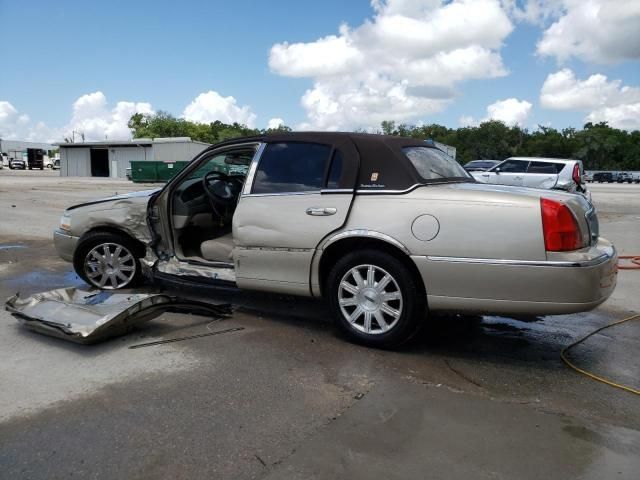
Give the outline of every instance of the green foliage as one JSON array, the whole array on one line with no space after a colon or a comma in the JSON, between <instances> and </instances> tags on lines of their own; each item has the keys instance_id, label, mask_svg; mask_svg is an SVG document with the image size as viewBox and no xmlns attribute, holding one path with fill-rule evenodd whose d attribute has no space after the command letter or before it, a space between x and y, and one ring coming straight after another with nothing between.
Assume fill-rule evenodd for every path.
<instances>
[{"instance_id":1,"label":"green foliage","mask_svg":"<svg viewBox=\"0 0 640 480\"><path fill-rule=\"evenodd\" d=\"M267 133L284 132L292 131L289 127L282 125L275 129L253 129L239 123L227 124L220 121L212 122L208 124L191 122L181 118L177 118L167 112L160 111L152 115L146 115L138 113L132 115L127 126L132 130L133 138L181 137L189 137L194 140L213 144L236 137L258 135Z\"/></svg>"},{"instance_id":2,"label":"green foliage","mask_svg":"<svg viewBox=\"0 0 640 480\"><path fill-rule=\"evenodd\" d=\"M507 126L502 122L493 120L482 123L478 126L452 129L436 124L413 126L387 121L382 122L380 133L432 140L456 147L458 161L463 164L474 159L489 159L502 160L511 156L531 156L555 158L573 158L582 160L587 170L640 170L640 131L629 132L609 127L606 122L595 124L587 123L582 130L567 128L560 131L550 127L538 126L537 130L530 132L517 126Z\"/></svg>"},{"instance_id":3,"label":"green foliage","mask_svg":"<svg viewBox=\"0 0 640 480\"><path fill-rule=\"evenodd\" d=\"M560 130L539 125L537 130L530 132L517 126L508 126L501 121L485 121L478 126L453 129L437 124L416 126L387 121L381 122L380 133L432 140L456 147L458 161L464 163L476 159L493 159L500 160L513 156L534 156L554 158L574 158L583 160L586 170L640 170L640 131L629 132L610 127L604 122L595 124L587 123L582 130L568 128ZM127 123L135 138L150 138L183 136L211 144L237 137L292 131L288 126L281 126L275 129L253 129L237 123L228 124L218 121L207 124L197 123L174 117L169 113L160 111L152 115L134 114Z\"/></svg>"}]
</instances>

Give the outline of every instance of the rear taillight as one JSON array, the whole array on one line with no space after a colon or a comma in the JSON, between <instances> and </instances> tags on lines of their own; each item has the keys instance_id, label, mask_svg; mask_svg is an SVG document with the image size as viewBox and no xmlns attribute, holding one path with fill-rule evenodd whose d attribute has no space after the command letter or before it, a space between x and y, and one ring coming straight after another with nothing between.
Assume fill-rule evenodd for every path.
<instances>
[{"instance_id":1,"label":"rear taillight","mask_svg":"<svg viewBox=\"0 0 640 480\"><path fill-rule=\"evenodd\" d=\"M580 173L580 169L579 164L575 163L573 170L572 177L575 183L579 185L581 184L582 180Z\"/></svg>"},{"instance_id":2,"label":"rear taillight","mask_svg":"<svg viewBox=\"0 0 640 480\"><path fill-rule=\"evenodd\" d=\"M575 217L571 211L564 203L557 201L544 198L540 199L545 247L546 251L571 251L579 249L583 247L583 241L579 226Z\"/></svg>"}]
</instances>

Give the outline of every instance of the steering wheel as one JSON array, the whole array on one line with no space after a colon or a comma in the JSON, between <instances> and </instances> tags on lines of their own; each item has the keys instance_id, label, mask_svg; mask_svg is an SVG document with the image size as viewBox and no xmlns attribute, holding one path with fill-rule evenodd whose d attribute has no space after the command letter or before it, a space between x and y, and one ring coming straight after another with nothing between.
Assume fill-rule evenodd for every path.
<instances>
[{"instance_id":1,"label":"steering wheel","mask_svg":"<svg viewBox=\"0 0 640 480\"><path fill-rule=\"evenodd\" d=\"M237 189L234 181L233 183L227 174L215 171L210 171L204 176L202 181L204 190L207 195L214 204L217 205L226 207L235 203L237 196Z\"/></svg>"}]
</instances>

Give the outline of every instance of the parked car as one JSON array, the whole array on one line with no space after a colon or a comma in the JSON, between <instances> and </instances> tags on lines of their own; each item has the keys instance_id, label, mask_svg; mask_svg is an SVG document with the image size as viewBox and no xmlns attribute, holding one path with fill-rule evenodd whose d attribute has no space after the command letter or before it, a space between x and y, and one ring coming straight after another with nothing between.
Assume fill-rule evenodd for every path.
<instances>
[{"instance_id":1,"label":"parked car","mask_svg":"<svg viewBox=\"0 0 640 480\"><path fill-rule=\"evenodd\" d=\"M507 159L485 172L477 172L471 173L479 182L504 185L520 186L547 189L565 190L569 192L582 194L590 200L591 198L583 178L584 171L582 162L578 160L529 157L513 157Z\"/></svg>"},{"instance_id":2,"label":"parked car","mask_svg":"<svg viewBox=\"0 0 640 480\"><path fill-rule=\"evenodd\" d=\"M594 182L603 183L613 183L614 179L612 172L598 172L593 175L593 180Z\"/></svg>"},{"instance_id":3,"label":"parked car","mask_svg":"<svg viewBox=\"0 0 640 480\"><path fill-rule=\"evenodd\" d=\"M412 138L346 133L285 133L236 139L210 146L160 189L122 195L68 207L53 238L60 257L72 263L79 276L94 287L110 290L134 286L143 280L184 285L202 284L326 298L340 327L352 339L373 346L395 346L414 336L431 311L527 314L564 314L592 309L607 299L616 285L616 250L609 241L599 237L596 211L584 197L564 192L477 183L454 159L424 142Z\"/></svg>"},{"instance_id":4,"label":"parked car","mask_svg":"<svg viewBox=\"0 0 640 480\"><path fill-rule=\"evenodd\" d=\"M57 170L61 168L60 163L60 159L58 158L59 159L54 159L52 167L55 170Z\"/></svg>"},{"instance_id":5,"label":"parked car","mask_svg":"<svg viewBox=\"0 0 640 480\"><path fill-rule=\"evenodd\" d=\"M633 177L631 173L627 172L620 172L617 174L616 181L618 183L626 183L624 182L631 184L633 181Z\"/></svg>"},{"instance_id":6,"label":"parked car","mask_svg":"<svg viewBox=\"0 0 640 480\"><path fill-rule=\"evenodd\" d=\"M9 168L12 169L21 169L25 170L27 167L27 163L24 159L20 158L15 158L17 159L10 159L9 162Z\"/></svg>"},{"instance_id":7,"label":"parked car","mask_svg":"<svg viewBox=\"0 0 640 480\"><path fill-rule=\"evenodd\" d=\"M583 176L583 178L585 182L589 183L593 182L593 176L594 176L593 172L585 172Z\"/></svg>"},{"instance_id":8,"label":"parked car","mask_svg":"<svg viewBox=\"0 0 640 480\"><path fill-rule=\"evenodd\" d=\"M497 160L474 160L465 164L464 167L468 172L481 171L487 171L501 162Z\"/></svg>"}]
</instances>

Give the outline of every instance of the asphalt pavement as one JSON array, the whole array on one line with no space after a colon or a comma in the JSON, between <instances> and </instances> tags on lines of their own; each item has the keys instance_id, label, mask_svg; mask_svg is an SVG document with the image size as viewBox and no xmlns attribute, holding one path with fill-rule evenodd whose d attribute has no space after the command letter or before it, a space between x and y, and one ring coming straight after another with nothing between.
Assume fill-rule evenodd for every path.
<instances>
[{"instance_id":1,"label":"asphalt pavement","mask_svg":"<svg viewBox=\"0 0 640 480\"><path fill-rule=\"evenodd\" d=\"M638 397L594 381L567 368L558 357L562 347L599 326L640 311L640 271L620 271L617 289L609 301L590 313L541 318L435 316L420 338L399 352L374 350L348 343L333 329L326 306L315 300L251 293L191 292L192 296L235 305L233 317L213 323L199 316L165 314L128 335L94 346L79 346L23 329L9 313L0 311L0 478L214 478L219 479L278 478L323 479L346 478L510 478L636 478L640 467L640 401ZM148 187L112 180L62 179L53 174L6 174L0 170L0 298L82 283L68 264L56 257L50 237L66 204ZM572 359L581 366L640 389L640 321L614 327L591 338L572 352ZM640 185L595 185L591 187L601 222L601 234L614 242L622 254L640 254ZM239 327L235 332L131 350L135 344Z\"/></svg>"}]
</instances>

